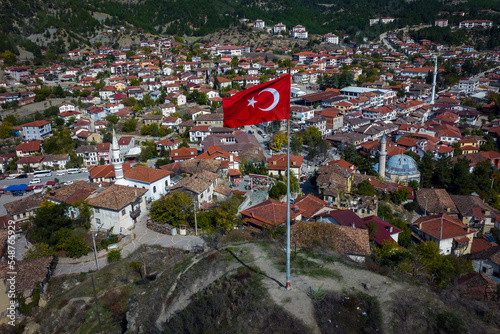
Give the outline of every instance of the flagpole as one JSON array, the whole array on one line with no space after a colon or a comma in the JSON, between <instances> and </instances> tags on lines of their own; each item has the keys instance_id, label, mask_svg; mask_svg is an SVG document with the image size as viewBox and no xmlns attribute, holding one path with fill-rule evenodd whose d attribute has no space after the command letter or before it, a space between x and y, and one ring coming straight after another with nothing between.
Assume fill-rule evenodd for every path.
<instances>
[{"instance_id":1,"label":"flagpole","mask_svg":"<svg viewBox=\"0 0 500 334\"><path fill-rule=\"evenodd\" d=\"M287 234L286 257L286 289L291 291L290 272L290 251L291 253L290 246L290 121L291 115L289 115L287 126ZM290 82L291 87L291 60L290 58L289 68ZM291 88L290 93L291 95Z\"/></svg>"}]
</instances>

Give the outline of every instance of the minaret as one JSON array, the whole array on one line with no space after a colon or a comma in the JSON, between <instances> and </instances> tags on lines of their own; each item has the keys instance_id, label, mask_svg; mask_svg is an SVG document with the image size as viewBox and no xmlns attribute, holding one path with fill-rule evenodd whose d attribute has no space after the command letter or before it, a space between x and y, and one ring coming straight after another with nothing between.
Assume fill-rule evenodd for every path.
<instances>
[{"instance_id":1,"label":"minaret","mask_svg":"<svg viewBox=\"0 0 500 334\"><path fill-rule=\"evenodd\" d=\"M123 160L120 155L120 152L117 137L116 139L116 134L114 128L113 130L112 148L111 153L111 161L115 171L115 183L119 183L120 180L123 180L124 176L123 171Z\"/></svg>"},{"instance_id":2,"label":"minaret","mask_svg":"<svg viewBox=\"0 0 500 334\"><path fill-rule=\"evenodd\" d=\"M384 134L380 142L379 159L379 168L378 172L379 174L382 178L383 180L385 177L385 173L386 157L387 153L386 148L386 139L385 134Z\"/></svg>"}]
</instances>

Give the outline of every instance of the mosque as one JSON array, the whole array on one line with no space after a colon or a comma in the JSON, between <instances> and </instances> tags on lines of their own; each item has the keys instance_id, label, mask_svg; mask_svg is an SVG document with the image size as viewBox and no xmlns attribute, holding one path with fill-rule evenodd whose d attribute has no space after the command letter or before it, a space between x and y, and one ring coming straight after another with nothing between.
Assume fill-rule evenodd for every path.
<instances>
[{"instance_id":1,"label":"mosque","mask_svg":"<svg viewBox=\"0 0 500 334\"><path fill-rule=\"evenodd\" d=\"M420 173L418 169L417 164L413 158L407 155L401 154L395 155L386 161L387 152L386 149L386 136L384 134L380 142L378 172L381 177L395 182L400 182L407 183L412 180L420 182Z\"/></svg>"}]
</instances>

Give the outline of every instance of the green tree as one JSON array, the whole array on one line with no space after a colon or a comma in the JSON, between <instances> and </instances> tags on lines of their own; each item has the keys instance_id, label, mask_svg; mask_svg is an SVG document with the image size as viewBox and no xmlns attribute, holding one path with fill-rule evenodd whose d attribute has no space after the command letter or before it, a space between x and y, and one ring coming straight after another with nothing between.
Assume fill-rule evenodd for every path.
<instances>
[{"instance_id":1,"label":"green tree","mask_svg":"<svg viewBox=\"0 0 500 334\"><path fill-rule=\"evenodd\" d=\"M13 125L10 123L6 121L4 121L0 126L0 138L3 139L9 138L12 134L12 129Z\"/></svg>"},{"instance_id":2,"label":"green tree","mask_svg":"<svg viewBox=\"0 0 500 334\"><path fill-rule=\"evenodd\" d=\"M295 133L294 133L291 138L290 148L292 152L292 154L297 155L299 155L302 150L303 146L303 142L301 136Z\"/></svg>"},{"instance_id":3,"label":"green tree","mask_svg":"<svg viewBox=\"0 0 500 334\"><path fill-rule=\"evenodd\" d=\"M130 118L123 123L122 127L122 131L125 132L132 132L136 131L137 127L137 120L134 118Z\"/></svg>"},{"instance_id":4,"label":"green tree","mask_svg":"<svg viewBox=\"0 0 500 334\"><path fill-rule=\"evenodd\" d=\"M428 188L432 187L432 178L434 174L434 170L433 153L430 151L426 151L423 156L421 160L418 164L419 169L421 174L421 184L422 188Z\"/></svg>"},{"instance_id":5,"label":"green tree","mask_svg":"<svg viewBox=\"0 0 500 334\"><path fill-rule=\"evenodd\" d=\"M177 227L179 225L193 222L193 203L190 197L185 193L177 191L173 191L170 195L153 202L151 205L151 217L156 221L162 223L167 223Z\"/></svg>"},{"instance_id":6,"label":"green tree","mask_svg":"<svg viewBox=\"0 0 500 334\"><path fill-rule=\"evenodd\" d=\"M6 50L5 52L0 55L0 58L4 58L4 64L7 66L11 66L15 64L17 59L16 58L15 54L10 51L11 50Z\"/></svg>"},{"instance_id":7,"label":"green tree","mask_svg":"<svg viewBox=\"0 0 500 334\"><path fill-rule=\"evenodd\" d=\"M114 126L115 125L119 122L119 118L120 119L118 115L114 114L107 115L105 119Z\"/></svg>"},{"instance_id":8,"label":"green tree","mask_svg":"<svg viewBox=\"0 0 500 334\"><path fill-rule=\"evenodd\" d=\"M450 193L454 194L463 195L470 195L474 190L474 186L472 178L469 172L469 160L465 158L459 158L453 167L451 173L452 174L451 181L449 188Z\"/></svg>"},{"instance_id":9,"label":"green tree","mask_svg":"<svg viewBox=\"0 0 500 334\"><path fill-rule=\"evenodd\" d=\"M391 193L390 196L391 201L396 204L400 204L408 200L409 194L410 196L410 192L406 187L402 187L402 188L396 190Z\"/></svg>"},{"instance_id":10,"label":"green tree","mask_svg":"<svg viewBox=\"0 0 500 334\"><path fill-rule=\"evenodd\" d=\"M375 196L376 194L374 186L367 180L363 180L358 186L356 193L363 196Z\"/></svg>"},{"instance_id":11,"label":"green tree","mask_svg":"<svg viewBox=\"0 0 500 334\"><path fill-rule=\"evenodd\" d=\"M54 249L47 244L45 243L40 242L35 244L27 250L23 257L23 259L30 260L51 256L55 256L56 254Z\"/></svg>"},{"instance_id":12,"label":"green tree","mask_svg":"<svg viewBox=\"0 0 500 334\"><path fill-rule=\"evenodd\" d=\"M278 182L270 189L269 193L269 197L276 200L279 200L279 198L287 193L287 187L285 183L283 182Z\"/></svg>"},{"instance_id":13,"label":"green tree","mask_svg":"<svg viewBox=\"0 0 500 334\"><path fill-rule=\"evenodd\" d=\"M72 219L66 214L70 204L63 203L57 204L45 200L41 205L37 211L35 216L31 218L32 227L28 233L30 239L37 243L39 242L46 243L50 246L56 246L59 240L55 233L62 228L71 228L73 224Z\"/></svg>"},{"instance_id":14,"label":"green tree","mask_svg":"<svg viewBox=\"0 0 500 334\"><path fill-rule=\"evenodd\" d=\"M68 228L61 228L55 232L55 236L58 241L55 246L56 250L65 250L68 257L76 258L88 254L89 248L86 244L84 239L76 234Z\"/></svg>"}]
</instances>

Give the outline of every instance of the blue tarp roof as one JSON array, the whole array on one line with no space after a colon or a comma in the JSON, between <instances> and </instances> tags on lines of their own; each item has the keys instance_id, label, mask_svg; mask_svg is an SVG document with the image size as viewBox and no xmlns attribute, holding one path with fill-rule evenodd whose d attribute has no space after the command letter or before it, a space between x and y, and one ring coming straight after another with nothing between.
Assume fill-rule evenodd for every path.
<instances>
[{"instance_id":1,"label":"blue tarp roof","mask_svg":"<svg viewBox=\"0 0 500 334\"><path fill-rule=\"evenodd\" d=\"M11 185L7 187L4 191L6 192L13 191L22 191L26 190L27 186L27 184L22 184L18 185Z\"/></svg>"}]
</instances>

